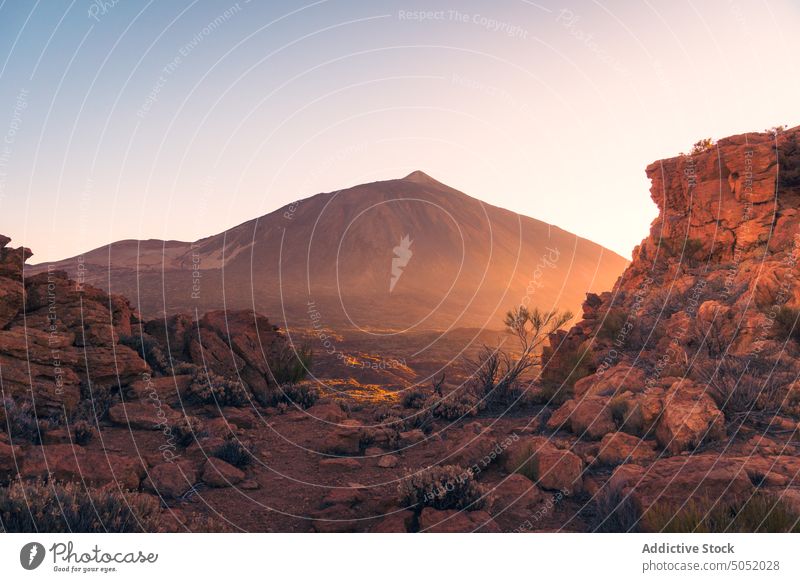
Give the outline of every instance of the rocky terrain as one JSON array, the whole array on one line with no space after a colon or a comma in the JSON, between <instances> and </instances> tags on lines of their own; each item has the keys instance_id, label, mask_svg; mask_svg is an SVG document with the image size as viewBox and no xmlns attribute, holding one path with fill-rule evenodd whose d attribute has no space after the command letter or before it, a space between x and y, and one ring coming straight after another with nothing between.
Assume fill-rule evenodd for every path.
<instances>
[{"instance_id":1,"label":"rocky terrain","mask_svg":"<svg viewBox=\"0 0 800 582\"><path fill-rule=\"evenodd\" d=\"M251 310L184 312L143 319L127 300L52 269L23 278L23 265L32 253L0 238L0 428L0 519L6 531L284 531L288 532L771 531L796 531L800 517L799 440L800 289L796 284L800 218L800 128L736 136L696 146L690 154L656 162L646 169L660 213L627 269L608 292L586 294L582 316L568 328L533 311L506 321L511 333L500 338L465 329L428 351L440 334L377 340L366 335L344 338L328 327L292 334ZM529 354L531 367L515 368Z\"/></svg>"}]
</instances>

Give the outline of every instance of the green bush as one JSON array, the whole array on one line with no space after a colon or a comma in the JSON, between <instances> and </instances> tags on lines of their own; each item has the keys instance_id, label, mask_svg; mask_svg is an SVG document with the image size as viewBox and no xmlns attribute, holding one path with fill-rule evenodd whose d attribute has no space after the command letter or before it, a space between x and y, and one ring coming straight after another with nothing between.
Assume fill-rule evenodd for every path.
<instances>
[{"instance_id":1,"label":"green bush","mask_svg":"<svg viewBox=\"0 0 800 582\"><path fill-rule=\"evenodd\" d=\"M66 484L18 481L6 488L0 488L0 530L10 533L95 533L158 532L163 530L160 506L157 498L145 494L130 492L121 493L115 488L87 489L82 484L72 483Z\"/></svg>"},{"instance_id":2,"label":"green bush","mask_svg":"<svg viewBox=\"0 0 800 582\"><path fill-rule=\"evenodd\" d=\"M644 523L649 531L671 533L800 533L800 515L785 502L761 492L757 492L745 501L737 503L727 503L721 500L697 502L691 501L680 509L667 504L659 504L650 508L644 516Z\"/></svg>"},{"instance_id":3,"label":"green bush","mask_svg":"<svg viewBox=\"0 0 800 582\"><path fill-rule=\"evenodd\" d=\"M445 466L433 466L419 472L407 475L401 482L398 488L402 505L420 510L426 506L441 510L453 509L457 510L474 509L481 509L484 505L485 490L475 479L471 471L457 465L447 465Z\"/></svg>"}]
</instances>

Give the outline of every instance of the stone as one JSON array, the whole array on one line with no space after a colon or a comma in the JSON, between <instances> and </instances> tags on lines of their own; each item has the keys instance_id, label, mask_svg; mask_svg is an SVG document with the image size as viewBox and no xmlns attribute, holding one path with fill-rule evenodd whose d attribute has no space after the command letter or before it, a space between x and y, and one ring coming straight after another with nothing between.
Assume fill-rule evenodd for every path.
<instances>
[{"instance_id":1,"label":"stone","mask_svg":"<svg viewBox=\"0 0 800 582\"><path fill-rule=\"evenodd\" d=\"M723 439L726 435L724 417L708 393L705 386L686 380L677 380L664 396L664 410L655 432L656 439L663 448L673 454L692 449L703 442Z\"/></svg>"},{"instance_id":2,"label":"stone","mask_svg":"<svg viewBox=\"0 0 800 582\"><path fill-rule=\"evenodd\" d=\"M320 470L341 471L351 471L361 469L361 464L357 459L344 457L346 458L334 458L324 459L319 462L319 466Z\"/></svg>"},{"instance_id":3,"label":"stone","mask_svg":"<svg viewBox=\"0 0 800 582\"><path fill-rule=\"evenodd\" d=\"M149 470L148 475L144 482L144 489L157 495L165 499L174 499L179 497L188 491L197 481L197 474L192 465L186 461L179 461L172 463L163 463Z\"/></svg>"},{"instance_id":4,"label":"stone","mask_svg":"<svg viewBox=\"0 0 800 582\"><path fill-rule=\"evenodd\" d=\"M608 399L600 397L585 397L577 401L569 417L571 431L580 437L591 439L599 439L616 429Z\"/></svg>"},{"instance_id":5,"label":"stone","mask_svg":"<svg viewBox=\"0 0 800 582\"><path fill-rule=\"evenodd\" d=\"M396 467L399 463L399 458L395 455L384 455L379 458L378 462L378 466L382 468L392 468Z\"/></svg>"},{"instance_id":6,"label":"stone","mask_svg":"<svg viewBox=\"0 0 800 582\"><path fill-rule=\"evenodd\" d=\"M243 480L245 476L244 472L238 468L220 459L211 456L206 462L203 468L202 475L202 481L212 487L219 488L229 487L235 485Z\"/></svg>"},{"instance_id":7,"label":"stone","mask_svg":"<svg viewBox=\"0 0 800 582\"><path fill-rule=\"evenodd\" d=\"M162 402L152 400L148 402L128 402L116 404L109 409L108 417L111 422L118 426L128 427L135 430L163 430L167 426L178 421L182 415Z\"/></svg>"},{"instance_id":8,"label":"stone","mask_svg":"<svg viewBox=\"0 0 800 582\"><path fill-rule=\"evenodd\" d=\"M361 423L353 419L343 420L341 425L335 426L325 437L322 448L324 452L332 454L345 455L355 455L360 454L363 429Z\"/></svg>"},{"instance_id":9,"label":"stone","mask_svg":"<svg viewBox=\"0 0 800 582\"><path fill-rule=\"evenodd\" d=\"M387 516L378 522L370 531L373 533L405 533L410 531L414 518L414 512L407 510L397 511Z\"/></svg>"},{"instance_id":10,"label":"stone","mask_svg":"<svg viewBox=\"0 0 800 582\"><path fill-rule=\"evenodd\" d=\"M496 533L501 530L486 511L474 511L439 510L427 507L422 510L419 519L419 531L423 533L466 533L477 532Z\"/></svg>"},{"instance_id":11,"label":"stone","mask_svg":"<svg viewBox=\"0 0 800 582\"><path fill-rule=\"evenodd\" d=\"M488 495L489 501L489 514L496 515L502 513L515 514L521 516L526 514L541 503L544 499L544 494L534 483L524 476L516 473L510 475L491 489Z\"/></svg>"},{"instance_id":12,"label":"stone","mask_svg":"<svg viewBox=\"0 0 800 582\"><path fill-rule=\"evenodd\" d=\"M606 435L602 439L597 457L600 462L607 465L617 465L630 462L635 463L645 463L656 458L656 452L653 443L623 432L614 432Z\"/></svg>"},{"instance_id":13,"label":"stone","mask_svg":"<svg viewBox=\"0 0 800 582\"><path fill-rule=\"evenodd\" d=\"M103 451L89 450L80 446L67 444L55 444L31 448L27 453L21 474L25 478L43 478L49 477L59 481L76 481L92 486L102 486L108 484L115 484L124 489L137 490L145 469L137 459Z\"/></svg>"},{"instance_id":14,"label":"stone","mask_svg":"<svg viewBox=\"0 0 800 582\"><path fill-rule=\"evenodd\" d=\"M568 496L582 491L583 467L582 460L572 452L555 448L554 446L546 446L539 449L534 456L534 462L536 469L537 483L542 489L557 490Z\"/></svg>"}]
</instances>

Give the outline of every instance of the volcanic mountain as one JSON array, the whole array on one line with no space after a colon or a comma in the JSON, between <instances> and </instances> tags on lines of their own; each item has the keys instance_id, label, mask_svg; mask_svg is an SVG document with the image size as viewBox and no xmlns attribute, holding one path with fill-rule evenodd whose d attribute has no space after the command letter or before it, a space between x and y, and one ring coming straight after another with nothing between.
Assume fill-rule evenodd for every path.
<instances>
[{"instance_id":1,"label":"volcanic mountain","mask_svg":"<svg viewBox=\"0 0 800 582\"><path fill-rule=\"evenodd\" d=\"M296 327L376 330L447 329L458 327L500 327L503 312L516 304L578 311L586 292L610 289L629 261L597 244L543 222L477 200L439 182L418 170L403 178L365 184L304 199L210 237L191 242L152 240L123 240L56 263L25 267L35 273L55 268L85 282L129 297L145 318L182 311L203 312L218 309L252 309L269 315L274 323Z\"/></svg>"}]
</instances>

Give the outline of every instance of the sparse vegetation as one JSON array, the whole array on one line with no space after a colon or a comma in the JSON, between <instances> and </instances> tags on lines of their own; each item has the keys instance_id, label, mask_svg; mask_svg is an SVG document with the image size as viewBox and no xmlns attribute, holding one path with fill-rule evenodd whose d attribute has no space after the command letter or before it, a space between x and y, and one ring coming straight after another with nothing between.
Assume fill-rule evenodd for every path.
<instances>
[{"instance_id":1,"label":"sparse vegetation","mask_svg":"<svg viewBox=\"0 0 800 582\"><path fill-rule=\"evenodd\" d=\"M604 316L597 330L597 337L599 338L613 341L617 339L626 322L628 316L624 310L620 308L611 308Z\"/></svg>"},{"instance_id":2,"label":"sparse vegetation","mask_svg":"<svg viewBox=\"0 0 800 582\"><path fill-rule=\"evenodd\" d=\"M447 420L455 420L469 416L473 416L483 409L484 405L476 395L472 391L469 386L461 386L442 397L435 395L431 396L425 406L430 411L433 416Z\"/></svg>"},{"instance_id":3,"label":"sparse vegetation","mask_svg":"<svg viewBox=\"0 0 800 582\"><path fill-rule=\"evenodd\" d=\"M666 504L659 504L649 509L644 516L643 523L648 531L673 533L800 533L800 515L786 503L779 499L757 491L744 502L732 503L723 500L698 502L691 501L681 508L676 508Z\"/></svg>"},{"instance_id":4,"label":"sparse vegetation","mask_svg":"<svg viewBox=\"0 0 800 582\"><path fill-rule=\"evenodd\" d=\"M777 362L727 355L717 360L709 360L697 366L695 375L708 386L709 393L729 421L743 422L765 415L769 418L780 411L788 386L787 378L793 377L791 370L784 369L785 366Z\"/></svg>"},{"instance_id":5,"label":"sparse vegetation","mask_svg":"<svg viewBox=\"0 0 800 582\"><path fill-rule=\"evenodd\" d=\"M715 145L715 141L711 138L705 138L696 142L692 147L690 151L691 155L696 155L713 149Z\"/></svg>"},{"instance_id":6,"label":"sparse vegetation","mask_svg":"<svg viewBox=\"0 0 800 582\"><path fill-rule=\"evenodd\" d=\"M83 446L89 443L96 436L96 432L93 426L87 420L81 420L76 422L72 428L72 433L74 436L74 440L76 444Z\"/></svg>"},{"instance_id":7,"label":"sparse vegetation","mask_svg":"<svg viewBox=\"0 0 800 582\"><path fill-rule=\"evenodd\" d=\"M673 238L671 239L665 238L661 240L661 245L664 250L666 258L677 258L682 259L688 262L698 258L698 255L704 247L703 243L700 239L685 237L687 238Z\"/></svg>"},{"instance_id":8,"label":"sparse vegetation","mask_svg":"<svg viewBox=\"0 0 800 582\"><path fill-rule=\"evenodd\" d=\"M121 493L117 488L89 489L78 483L52 483L16 481L7 488L0 488L0 530L10 533L97 533L158 532L164 530L158 500L153 496L132 492Z\"/></svg>"},{"instance_id":9,"label":"sparse vegetation","mask_svg":"<svg viewBox=\"0 0 800 582\"><path fill-rule=\"evenodd\" d=\"M8 431L10 436L15 440L24 440L36 444L40 444L42 435L50 426L49 420L42 418L38 418L35 412L33 405L27 400L16 401L11 398L7 398L2 401L2 410L4 418L4 422L0 423L1 428Z\"/></svg>"},{"instance_id":10,"label":"sparse vegetation","mask_svg":"<svg viewBox=\"0 0 800 582\"><path fill-rule=\"evenodd\" d=\"M594 505L594 514L591 523L591 531L605 533L633 533L640 531L640 515L633 498L625 495L621 489L607 484L597 496Z\"/></svg>"},{"instance_id":11,"label":"sparse vegetation","mask_svg":"<svg viewBox=\"0 0 800 582\"><path fill-rule=\"evenodd\" d=\"M201 404L215 404L219 406L243 406L249 402L248 395L241 382L221 376L210 370L197 369L187 390L187 396L190 402Z\"/></svg>"},{"instance_id":12,"label":"sparse vegetation","mask_svg":"<svg viewBox=\"0 0 800 582\"><path fill-rule=\"evenodd\" d=\"M198 417L184 415L174 423L170 425L171 434L174 438L177 445L185 447L191 445L199 437L204 435L202 422Z\"/></svg>"},{"instance_id":13,"label":"sparse vegetation","mask_svg":"<svg viewBox=\"0 0 800 582\"><path fill-rule=\"evenodd\" d=\"M309 408L314 405L320 396L318 388L313 384L309 382L301 382L296 384L290 383L275 387L270 387L266 392L256 394L258 401L265 406L271 406L288 409L292 407L298 407L305 409Z\"/></svg>"},{"instance_id":14,"label":"sparse vegetation","mask_svg":"<svg viewBox=\"0 0 800 582\"><path fill-rule=\"evenodd\" d=\"M426 506L441 510L453 509L457 510L474 509L482 509L484 502L485 489L475 480L471 471L457 465L447 465L445 466L433 466L414 474L407 475L401 482L398 488L403 505L420 510Z\"/></svg>"},{"instance_id":15,"label":"sparse vegetation","mask_svg":"<svg viewBox=\"0 0 800 582\"><path fill-rule=\"evenodd\" d=\"M518 400L522 393L519 383L533 367L541 364L540 349L551 333L565 325L573 316L570 311L561 312L555 311L543 312L536 308L531 310L523 305L507 312L504 321L505 330L514 337L517 343L518 351L513 355L500 347L494 348L485 345L480 352L477 360L468 360L468 366L473 370L471 387L477 397L485 400L488 405L497 404L508 405Z\"/></svg>"},{"instance_id":16,"label":"sparse vegetation","mask_svg":"<svg viewBox=\"0 0 800 582\"><path fill-rule=\"evenodd\" d=\"M91 425L95 425L106 417L111 407L120 401L118 390L107 386L100 386L84 381L80 387L80 400L75 410L72 414L70 420L76 422L83 420L88 421Z\"/></svg>"},{"instance_id":17,"label":"sparse vegetation","mask_svg":"<svg viewBox=\"0 0 800 582\"><path fill-rule=\"evenodd\" d=\"M588 345L582 345L575 348L565 346L559 347L544 363L541 375L542 389L539 396L543 401L553 404L559 404L571 398L575 382L593 373L592 354Z\"/></svg>"},{"instance_id":18,"label":"sparse vegetation","mask_svg":"<svg viewBox=\"0 0 800 582\"><path fill-rule=\"evenodd\" d=\"M427 391L425 391L418 387L414 387L405 391L404 391L400 400L401 404L406 408L417 409L421 409L430 395Z\"/></svg>"},{"instance_id":19,"label":"sparse vegetation","mask_svg":"<svg viewBox=\"0 0 800 582\"><path fill-rule=\"evenodd\" d=\"M239 468L244 468L252 463L253 458L247 447L236 438L229 438L224 443L213 450L211 455Z\"/></svg>"},{"instance_id":20,"label":"sparse vegetation","mask_svg":"<svg viewBox=\"0 0 800 582\"><path fill-rule=\"evenodd\" d=\"M297 384L306 378L312 367L313 359L313 353L309 346L301 346L297 348L288 342L279 342L268 361L269 371L269 379L273 385Z\"/></svg>"}]
</instances>

